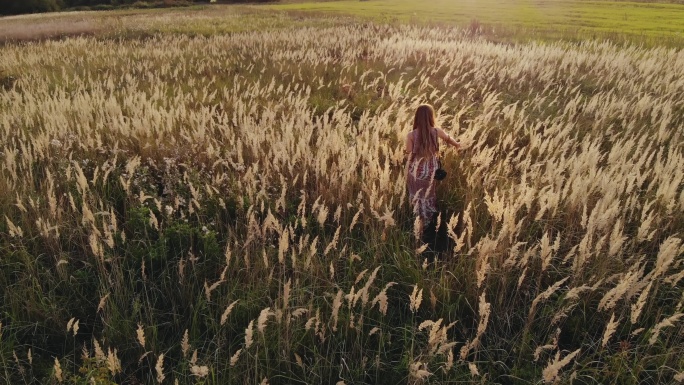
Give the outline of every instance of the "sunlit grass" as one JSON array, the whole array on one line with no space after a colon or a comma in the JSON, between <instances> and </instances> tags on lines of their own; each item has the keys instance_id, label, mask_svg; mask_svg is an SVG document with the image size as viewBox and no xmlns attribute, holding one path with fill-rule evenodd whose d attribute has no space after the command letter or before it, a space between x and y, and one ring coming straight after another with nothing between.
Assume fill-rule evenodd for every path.
<instances>
[{"instance_id":1,"label":"sunlit grass","mask_svg":"<svg viewBox=\"0 0 684 385\"><path fill-rule=\"evenodd\" d=\"M653 43L661 43L680 44L684 39L684 8L681 4L661 3L639 3L615 1L547 0L514 0L510 1L490 0L440 0L425 2L418 2L410 0L374 0L364 1L342 0L344 1L301 2L273 5L272 9L327 12L349 14L378 21L396 20L403 22L431 22L467 25L475 20L492 27L496 27L520 38L535 38L539 39L560 38L586 38L599 37L621 39L630 38Z\"/></svg>"},{"instance_id":2,"label":"sunlit grass","mask_svg":"<svg viewBox=\"0 0 684 385\"><path fill-rule=\"evenodd\" d=\"M187 10L81 13L9 18L0 31L21 31L22 19L46 26L0 46L0 383L49 384L279 384L568 383L669 384L684 379L684 71L682 50L593 40L510 43L512 37L444 24L388 22L250 7L218 6ZM416 107L426 101L436 106L437 124L462 141L465 149L443 151L443 163L450 175L437 186L441 226L423 237L414 235L415 221L407 198L403 147ZM106 28L83 34L63 29L75 20Z\"/></svg>"}]
</instances>

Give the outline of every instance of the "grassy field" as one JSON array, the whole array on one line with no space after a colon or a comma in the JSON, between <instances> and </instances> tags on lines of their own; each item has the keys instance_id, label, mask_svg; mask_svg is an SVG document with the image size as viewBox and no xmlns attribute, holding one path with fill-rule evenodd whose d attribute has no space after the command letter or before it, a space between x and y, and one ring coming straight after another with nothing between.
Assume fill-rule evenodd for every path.
<instances>
[{"instance_id":1,"label":"grassy field","mask_svg":"<svg viewBox=\"0 0 684 385\"><path fill-rule=\"evenodd\" d=\"M313 11L349 14L377 21L397 20L401 22L431 22L467 25L475 20L488 28L499 29L499 33L506 33L525 38L550 39L563 38L568 39L609 38L622 40L626 37L656 43L670 42L679 45L684 39L684 5L675 3L565 0L512 0L508 1L494 0L438 0L426 2L418 2L410 0L376 0L362 1L346 0L348 1L298 2L276 5L271 8L283 10Z\"/></svg>"},{"instance_id":2,"label":"grassy field","mask_svg":"<svg viewBox=\"0 0 684 385\"><path fill-rule=\"evenodd\" d=\"M555 41L532 29L479 33L466 25L354 17L258 7L209 6L190 9L68 13L0 18L0 266L0 384L516 384L678 384L684 379L684 50L665 45L600 40ZM416 107L426 101L436 106L437 124L462 141L464 149L442 153L448 177L437 186L440 216L423 234L407 199L403 147Z\"/></svg>"}]
</instances>

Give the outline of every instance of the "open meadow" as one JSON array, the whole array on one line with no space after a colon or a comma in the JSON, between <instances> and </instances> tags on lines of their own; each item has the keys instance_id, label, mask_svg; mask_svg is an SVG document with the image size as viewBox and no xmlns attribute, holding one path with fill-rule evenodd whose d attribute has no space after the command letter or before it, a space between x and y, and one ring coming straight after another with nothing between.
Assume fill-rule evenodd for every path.
<instances>
[{"instance_id":1,"label":"open meadow","mask_svg":"<svg viewBox=\"0 0 684 385\"><path fill-rule=\"evenodd\" d=\"M684 47L669 23L663 23L664 46L635 34L615 40L589 40L594 31L565 40L541 37L539 28L524 40L524 29L497 36L497 22L481 17L483 28L474 28L471 20L388 20L272 8L339 7L340 3L216 6L141 11L79 12L0 18L0 384L674 384L684 382ZM436 106L437 124L462 141L464 149L442 152L448 176L438 186L440 215L431 237L422 237L407 200L403 147L417 105L427 102ZM382 6L379 0L353 6Z\"/></svg>"}]
</instances>

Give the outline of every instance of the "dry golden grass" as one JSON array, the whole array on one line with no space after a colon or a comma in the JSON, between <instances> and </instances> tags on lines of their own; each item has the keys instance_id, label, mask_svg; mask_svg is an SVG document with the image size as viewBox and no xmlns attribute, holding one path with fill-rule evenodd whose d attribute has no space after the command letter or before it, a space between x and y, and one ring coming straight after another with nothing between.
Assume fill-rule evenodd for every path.
<instances>
[{"instance_id":1,"label":"dry golden grass","mask_svg":"<svg viewBox=\"0 0 684 385\"><path fill-rule=\"evenodd\" d=\"M44 349L50 373L34 374L40 380L72 381L80 366L92 377L98 364L111 380L136 375L145 381L234 382L271 380L287 372L308 383L498 381L515 376L534 382L568 381L571 376L669 381L682 372L682 279L684 275L684 50L618 46L605 42L502 45L471 37L456 28L325 22L320 25L192 36L167 32L126 39L79 37L0 46L0 71L18 79L0 90L0 249L0 280L9 288L3 298L0 336L25 349ZM436 105L438 124L460 138L467 150L443 154L450 176L438 187L445 248L435 259L421 233L430 225L415 222L407 203L402 145L417 105L427 101ZM60 343L44 347L20 333L25 325L37 325ZM174 27L176 14L158 14L144 27L160 31ZM179 24L223 27L219 20L202 14ZM0 344L0 357L7 368L25 366ZM95 351L96 362L77 357L81 348ZM45 325L55 319L69 326L56 332ZM3 376L16 380L27 378L17 370ZM281 15L260 22L271 25L283 22Z\"/></svg>"}]
</instances>

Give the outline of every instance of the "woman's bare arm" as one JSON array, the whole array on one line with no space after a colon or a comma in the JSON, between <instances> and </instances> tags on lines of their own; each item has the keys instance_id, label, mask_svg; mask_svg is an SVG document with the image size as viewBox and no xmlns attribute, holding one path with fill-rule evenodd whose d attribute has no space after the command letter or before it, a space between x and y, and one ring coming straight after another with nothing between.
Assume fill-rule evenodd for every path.
<instances>
[{"instance_id":1,"label":"woman's bare arm","mask_svg":"<svg viewBox=\"0 0 684 385\"><path fill-rule=\"evenodd\" d=\"M405 145L405 155L407 160L411 160L411 156L413 152L413 139L411 134L408 134L406 138Z\"/></svg>"},{"instance_id":2,"label":"woman's bare arm","mask_svg":"<svg viewBox=\"0 0 684 385\"><path fill-rule=\"evenodd\" d=\"M413 159L413 139L411 134L409 133L406 138L405 145L405 157L406 161L405 170L405 176L408 178L410 163Z\"/></svg>"},{"instance_id":3,"label":"woman's bare arm","mask_svg":"<svg viewBox=\"0 0 684 385\"><path fill-rule=\"evenodd\" d=\"M442 139L448 144L454 147L458 148L462 147L459 141L452 138L442 129L440 128L436 128L438 137Z\"/></svg>"}]
</instances>

